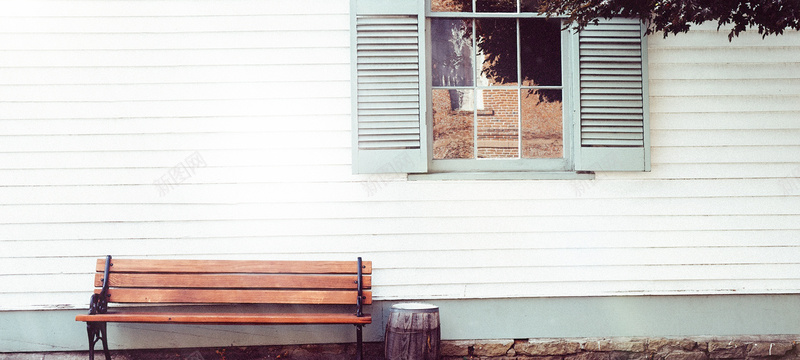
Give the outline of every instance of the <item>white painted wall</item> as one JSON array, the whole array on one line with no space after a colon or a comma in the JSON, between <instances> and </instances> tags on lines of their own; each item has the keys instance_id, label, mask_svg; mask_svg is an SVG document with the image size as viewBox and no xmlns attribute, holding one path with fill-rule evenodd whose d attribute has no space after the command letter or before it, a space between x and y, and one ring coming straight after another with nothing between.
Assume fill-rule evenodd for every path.
<instances>
[{"instance_id":1,"label":"white painted wall","mask_svg":"<svg viewBox=\"0 0 800 360\"><path fill-rule=\"evenodd\" d=\"M86 308L91 287L91 271L97 256L134 257L265 259L351 259L359 255L374 262L375 300L386 300L665 294L800 293L800 39L797 31L763 40L753 32L732 41L712 26L667 39L649 37L652 150L652 173L599 173L596 180L486 181L406 181L404 176L353 176L350 167L349 1L311 0L292 2L273 0L147 0L143 1L23 0L0 3L0 310ZM179 165L187 166L190 155L200 159L179 184L163 192L153 183Z\"/></svg>"}]
</instances>

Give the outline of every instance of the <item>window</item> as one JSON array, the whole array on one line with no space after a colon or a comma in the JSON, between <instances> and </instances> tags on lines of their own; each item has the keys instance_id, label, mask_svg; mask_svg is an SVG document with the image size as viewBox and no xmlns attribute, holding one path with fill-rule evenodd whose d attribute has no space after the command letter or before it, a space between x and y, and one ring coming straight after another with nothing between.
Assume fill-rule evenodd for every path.
<instances>
[{"instance_id":1,"label":"window","mask_svg":"<svg viewBox=\"0 0 800 360\"><path fill-rule=\"evenodd\" d=\"M353 137L354 173L398 172L414 173L535 171L542 172L609 171L647 171L649 166L649 146L646 102L646 61L640 23L620 18L603 22L578 34L564 29L561 20L543 18L534 12L539 0L353 0Z\"/></svg>"},{"instance_id":2,"label":"window","mask_svg":"<svg viewBox=\"0 0 800 360\"><path fill-rule=\"evenodd\" d=\"M510 1L493 3L477 2L476 12L463 11L472 7L471 0L452 1L433 0L428 18L430 43L428 72L430 80L428 121L432 139L431 171L484 170L500 171L510 168L557 170L568 170L569 147L565 145L565 133L570 134L569 112L565 114L564 99L564 84L569 82L568 73L562 67L563 57L568 57L568 52L562 52L562 46L568 48L572 35L568 32L563 32L561 20L541 18L530 12L517 13L517 4ZM498 11L504 11L515 16L502 18L494 17Z\"/></svg>"}]
</instances>

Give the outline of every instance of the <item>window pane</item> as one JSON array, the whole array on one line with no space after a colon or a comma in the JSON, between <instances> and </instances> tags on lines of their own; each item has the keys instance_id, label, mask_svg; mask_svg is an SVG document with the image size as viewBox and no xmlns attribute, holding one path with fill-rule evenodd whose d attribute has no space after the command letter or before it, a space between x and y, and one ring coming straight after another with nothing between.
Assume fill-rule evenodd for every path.
<instances>
[{"instance_id":1,"label":"window pane","mask_svg":"<svg viewBox=\"0 0 800 360\"><path fill-rule=\"evenodd\" d=\"M473 90L457 89L432 89L433 144L433 159L474 159L474 116L475 102Z\"/></svg>"},{"instance_id":2,"label":"window pane","mask_svg":"<svg viewBox=\"0 0 800 360\"><path fill-rule=\"evenodd\" d=\"M479 96L478 103L479 107L477 119L477 137L478 145L477 158L519 158L519 141L518 90L492 89L490 90L478 90ZM483 108L480 107L482 101Z\"/></svg>"},{"instance_id":3,"label":"window pane","mask_svg":"<svg viewBox=\"0 0 800 360\"><path fill-rule=\"evenodd\" d=\"M563 158L562 90L549 90L521 89L522 153L522 158Z\"/></svg>"},{"instance_id":4,"label":"window pane","mask_svg":"<svg viewBox=\"0 0 800 360\"><path fill-rule=\"evenodd\" d=\"M472 0L431 0L431 12L472 12Z\"/></svg>"},{"instance_id":5,"label":"window pane","mask_svg":"<svg viewBox=\"0 0 800 360\"><path fill-rule=\"evenodd\" d=\"M539 8L541 4L541 0L521 0L520 3L520 12L539 12Z\"/></svg>"},{"instance_id":6,"label":"window pane","mask_svg":"<svg viewBox=\"0 0 800 360\"><path fill-rule=\"evenodd\" d=\"M517 11L516 7L516 0L476 0L476 4L477 12L510 12L514 13Z\"/></svg>"},{"instance_id":7,"label":"window pane","mask_svg":"<svg viewBox=\"0 0 800 360\"><path fill-rule=\"evenodd\" d=\"M560 20L548 19L521 19L520 21L522 82L523 86L560 86L562 77L561 72L561 25Z\"/></svg>"},{"instance_id":8,"label":"window pane","mask_svg":"<svg viewBox=\"0 0 800 360\"><path fill-rule=\"evenodd\" d=\"M476 19L477 34L476 41L478 48L478 52L476 56L476 64L482 64L478 74L478 85L517 85L517 56L516 19Z\"/></svg>"},{"instance_id":9,"label":"window pane","mask_svg":"<svg viewBox=\"0 0 800 360\"><path fill-rule=\"evenodd\" d=\"M433 86L470 86L474 85L472 59L474 55L472 36L472 20L433 18L431 22L431 36L432 40L431 49L432 66L431 73Z\"/></svg>"}]
</instances>

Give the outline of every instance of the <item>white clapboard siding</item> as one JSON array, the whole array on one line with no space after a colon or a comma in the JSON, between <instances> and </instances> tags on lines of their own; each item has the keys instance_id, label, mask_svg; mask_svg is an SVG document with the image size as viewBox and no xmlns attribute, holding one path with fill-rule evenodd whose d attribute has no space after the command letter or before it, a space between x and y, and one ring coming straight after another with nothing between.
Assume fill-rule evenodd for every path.
<instances>
[{"instance_id":1,"label":"white clapboard siding","mask_svg":"<svg viewBox=\"0 0 800 360\"><path fill-rule=\"evenodd\" d=\"M52 186L30 187L18 187L4 197L11 203L33 205L42 204L136 204L148 200L142 204L234 204L258 202L275 203L298 202L311 203L368 202L390 202L402 206L401 202L416 201L433 203L443 201L454 208L458 207L464 195L447 190L452 186L450 182L432 183L404 183L399 180L384 178L365 179L361 182L337 182L317 181L313 177L303 182L271 182L267 186L258 183L230 185L226 184L207 184L174 188L174 194L181 196L177 200L169 194L162 197L151 183L123 186L78 186L75 192L63 193L61 189ZM476 182L463 184L463 188L475 192L469 199L478 202L489 202L514 199L524 201L551 199L591 198L604 199L626 198L642 202L642 206L647 206L650 199L659 197L676 198L742 197L787 196L786 185L792 178L780 179L736 179L707 182L688 180L650 181L627 180L603 181L540 181L529 184L522 182ZM493 189L491 193L477 191L487 186ZM152 180L163 174L159 169ZM602 179L609 179L611 175L601 174ZM472 208L479 214L482 209Z\"/></svg>"},{"instance_id":2,"label":"white clapboard siding","mask_svg":"<svg viewBox=\"0 0 800 360\"><path fill-rule=\"evenodd\" d=\"M90 119L82 118L60 119L54 121L47 119L15 119L1 120L6 130L5 135L67 135L79 133L85 135L161 134L183 132L208 133L241 133L257 131L262 132L301 132L303 127L311 127L316 130L349 131L349 115L324 114L314 115L287 114L289 115L244 116L228 117L207 116L176 118L138 118L130 117L111 119ZM220 130L219 121L223 121L226 125L224 129ZM65 89L67 93L73 89ZM199 85L192 85L193 88Z\"/></svg>"},{"instance_id":3,"label":"white clapboard siding","mask_svg":"<svg viewBox=\"0 0 800 360\"><path fill-rule=\"evenodd\" d=\"M176 160L186 156L187 152L183 150L160 150L144 153L129 153L115 154L96 152L84 152L80 158L66 152L48 153L0 153L0 163L10 163L19 164L14 170L51 169L77 169L94 168L98 169L119 168L142 168L153 167L168 168L175 166ZM349 149L336 149L326 148L318 149L309 148L305 149L273 149L268 152L261 152L257 157L253 150L213 150L205 149L202 154L207 164L228 167L325 165L349 165L350 155Z\"/></svg>"},{"instance_id":4,"label":"white clapboard siding","mask_svg":"<svg viewBox=\"0 0 800 360\"><path fill-rule=\"evenodd\" d=\"M388 300L577 296L800 293L800 126L800 33L764 39L748 32L730 42L713 25L663 40L659 34L648 38L652 172L598 173L595 180L407 181L405 175L352 175L351 154L350 14L348 1L209 0L85 1L32 0L0 3L0 227L0 310L86 308L95 260L108 254L118 257L233 259L353 259L358 256L374 261L374 298ZM179 182L165 187L158 182L175 174Z\"/></svg>"},{"instance_id":5,"label":"white clapboard siding","mask_svg":"<svg viewBox=\"0 0 800 360\"><path fill-rule=\"evenodd\" d=\"M714 36L721 37L714 26L705 25L683 37L650 37L650 62L651 125L653 142L652 152L654 167L659 167L666 177L689 178L741 177L746 178L764 177L773 178L797 177L798 160L797 155L800 120L797 116L800 81L797 58L799 41L797 32L787 32L786 36L762 38L753 32L743 34L731 42L710 40ZM783 182L785 192L790 195L792 179Z\"/></svg>"},{"instance_id":6,"label":"white clapboard siding","mask_svg":"<svg viewBox=\"0 0 800 360\"><path fill-rule=\"evenodd\" d=\"M277 0L240 0L225 2L214 0L174 0L166 2L158 0L130 1L116 2L98 2L91 0L39 0L36 4L22 6L14 4L4 7L4 15L12 18L33 16L40 17L85 17L89 16L106 17L127 17L131 18L168 16L173 17L191 17L195 20L204 20L208 17L227 16L279 15L304 16L318 14L347 14L347 6L340 1L316 0L307 0L300 2L284 2ZM136 19L149 24L150 19ZM141 25L136 23L135 28L141 29ZM298 19L293 17L288 19Z\"/></svg>"},{"instance_id":7,"label":"white clapboard siding","mask_svg":"<svg viewBox=\"0 0 800 360\"><path fill-rule=\"evenodd\" d=\"M301 96L310 96L324 98L328 98L335 94L340 94L349 90L349 81L328 81L311 85L300 81L266 81L237 84L233 83L197 83L187 90L185 84L107 84L73 85L50 85L44 88L37 85L20 85L2 88L0 95L8 101L24 102L28 101L43 102L86 102L97 101L98 97L109 97L109 101L138 101L193 100L204 99L211 100L234 99L233 93L240 92L252 94L254 98L268 94L271 98L282 99L291 99ZM347 61L348 57L344 56L342 61ZM332 57L340 54L331 54Z\"/></svg>"},{"instance_id":8,"label":"white clapboard siding","mask_svg":"<svg viewBox=\"0 0 800 360\"><path fill-rule=\"evenodd\" d=\"M718 129L760 130L765 129L796 129L800 123L800 119L792 112L782 112L749 110L749 111L733 113L704 113L700 116L688 117L683 114L678 112L660 113L658 117L662 120L657 124L659 129L669 130ZM776 81L777 86L784 86L780 81ZM786 91L786 86L780 91ZM680 91L680 89L676 89L672 91Z\"/></svg>"},{"instance_id":9,"label":"white clapboard siding","mask_svg":"<svg viewBox=\"0 0 800 360\"><path fill-rule=\"evenodd\" d=\"M705 216L684 215L680 216L590 216L516 217L469 217L472 223L466 223L462 220L450 218L417 218L339 219L281 219L271 220L253 219L202 221L198 220L187 221L111 222L51 224L6 224L6 236L21 240L28 240L52 237L55 231L66 239L99 238L107 233L123 241L127 238L191 237L258 236L322 236L333 235L342 236L407 232L413 234L430 234L434 236L456 232L492 234L497 233L530 232L542 231L546 233L562 231L567 228L574 232L611 231L668 231L672 229L683 227L689 230L724 231L751 230L796 230L800 215L781 215L763 216L741 215ZM266 246L263 251L270 251Z\"/></svg>"},{"instance_id":10,"label":"white clapboard siding","mask_svg":"<svg viewBox=\"0 0 800 360\"><path fill-rule=\"evenodd\" d=\"M0 223L2 309L51 308L63 305L84 307L93 259L107 253L124 256L141 247L135 235L125 230L107 232L111 223L134 224L155 230L181 223L205 222L200 213L215 208L207 203L236 204L229 196L237 192L246 198L270 188L270 183L317 183L350 181L349 13L347 1L190 1L173 0L100 3L93 1L39 1L2 3L0 14L0 125L4 130L0 137L0 195L3 211L26 214ZM113 220L97 218L96 205L108 201L145 211L139 221L126 216ZM154 241L149 248L166 250L164 257L179 256L194 245L170 246L165 237L143 236L139 241ZM178 185L161 190L153 183L178 168L189 168ZM193 220L159 219L152 205L160 203L167 214L201 215ZM40 230L31 242L13 229L25 222ZM267 199L257 211L268 210L257 218L268 219L274 208ZM230 251L215 247L204 255L223 254ZM230 216L210 216L218 226ZM71 213L78 216L64 222L58 217ZM217 200L195 195L216 193ZM254 236L235 237L241 244ZM253 217L237 210L241 220ZM71 227L74 235L60 232Z\"/></svg>"},{"instance_id":11,"label":"white clapboard siding","mask_svg":"<svg viewBox=\"0 0 800 360\"><path fill-rule=\"evenodd\" d=\"M24 67L0 69L4 85L14 86L31 84L44 85L81 85L108 84L112 85L182 83L226 83L279 82L299 81L311 86L320 81L348 81L347 72L350 66L346 64L336 64L313 66L305 66L292 63L283 65L268 64L264 65L197 65L173 68L167 67L147 67L137 68L125 67L113 68L109 67L89 68L28 68ZM229 51L228 56L237 57L236 51Z\"/></svg>"},{"instance_id":12,"label":"white clapboard siding","mask_svg":"<svg viewBox=\"0 0 800 360\"><path fill-rule=\"evenodd\" d=\"M176 212L174 204L95 204L87 205L65 204L51 204L44 208L38 205L22 206L16 209L0 208L0 216L8 223L20 224L57 223L69 223L95 221L112 222L121 221L146 222L156 218L166 221L201 221L251 219L311 220L365 218L369 219L394 218L428 218L439 217L443 213L466 217L474 216L476 207L481 207L481 214L485 217L504 217L511 211L518 217L594 216L605 210L604 216L679 216L685 214L713 216L746 215L783 215L791 212L796 204L792 198L784 196L761 197L759 202L747 207L737 207L744 197L709 197L688 212L679 210L681 199L667 198L653 198L644 203L638 199L541 199L537 207L527 206L529 200L459 201L457 208L447 202L407 201L401 206L380 202L339 203L299 202L259 202L232 204L209 204L201 208L190 204L183 206L185 211Z\"/></svg>"}]
</instances>

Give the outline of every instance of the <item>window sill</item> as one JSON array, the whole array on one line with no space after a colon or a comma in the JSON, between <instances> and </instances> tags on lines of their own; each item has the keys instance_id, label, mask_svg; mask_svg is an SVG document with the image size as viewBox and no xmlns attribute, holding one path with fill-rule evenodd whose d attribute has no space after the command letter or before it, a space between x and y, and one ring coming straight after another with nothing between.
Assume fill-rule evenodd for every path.
<instances>
[{"instance_id":1,"label":"window sill","mask_svg":"<svg viewBox=\"0 0 800 360\"><path fill-rule=\"evenodd\" d=\"M519 172L448 172L421 174L408 174L408 181L429 180L593 180L595 176L594 172L546 172L523 171Z\"/></svg>"}]
</instances>

